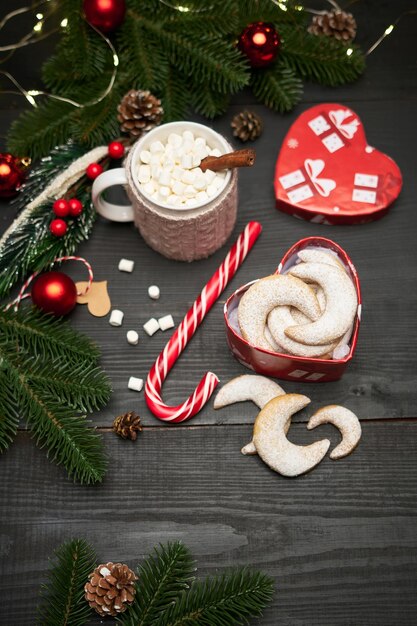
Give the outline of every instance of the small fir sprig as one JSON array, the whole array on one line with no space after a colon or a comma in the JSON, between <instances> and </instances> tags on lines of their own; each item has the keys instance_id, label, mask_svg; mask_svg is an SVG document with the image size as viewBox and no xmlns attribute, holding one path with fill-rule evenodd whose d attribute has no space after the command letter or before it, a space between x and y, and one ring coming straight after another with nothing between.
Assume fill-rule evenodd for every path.
<instances>
[{"instance_id":1,"label":"small fir sprig","mask_svg":"<svg viewBox=\"0 0 417 626\"><path fill-rule=\"evenodd\" d=\"M67 103L48 100L38 103L37 108L26 111L11 126L8 145L11 153L28 154L34 158L48 153L55 145L63 143L70 137L87 147L109 142L117 133L117 104L129 89L149 90L162 100L165 122L183 118L190 107L210 118L222 113L226 110L232 94L250 84L256 97L276 111L285 112L294 107L301 97L303 78L327 85L339 85L356 80L364 70L364 56L358 47L327 37L318 37L307 32L309 14L294 0L285 1L285 10L270 0L213 0L209 3L187 1L188 12L178 11L164 3L153 0L127 0L128 9L124 20L113 37L119 60L117 76L110 94L94 106L76 108ZM112 56L106 43L82 18L82 0L62 0L59 7L68 23L54 54L41 68L47 91L82 102L87 102L106 90L112 70ZM272 22L279 35L281 43L277 59L272 65L260 70L253 70L236 45L239 35L248 24L257 21Z\"/></svg>"},{"instance_id":2,"label":"small fir sprig","mask_svg":"<svg viewBox=\"0 0 417 626\"><path fill-rule=\"evenodd\" d=\"M54 217L52 210L53 198L31 209L3 236L0 242L0 298L5 297L13 287L24 280L28 274L48 268L56 258L73 254L80 243L88 239L91 233L96 215L95 210L91 202L91 182L84 174L65 194L69 197L76 195L83 205L83 212L75 218L67 218L67 231L64 237L56 237L49 231L49 226ZM69 143L56 148L36 166L32 169L28 179L15 202L19 210L23 210L47 188L57 176L61 174L77 159L84 155L85 150L71 141Z\"/></svg>"},{"instance_id":3,"label":"small fir sprig","mask_svg":"<svg viewBox=\"0 0 417 626\"><path fill-rule=\"evenodd\" d=\"M26 308L16 312L11 309L0 312L0 451L6 450L16 434L20 416L24 418L38 445L47 448L48 456L55 462L64 466L69 476L83 483L94 483L102 480L107 467L101 436L94 431L80 412L90 412L103 406L109 399L111 390L107 378L97 365L98 349L85 337L81 335L64 322L45 315L33 308Z\"/></svg>"},{"instance_id":4,"label":"small fir sprig","mask_svg":"<svg viewBox=\"0 0 417 626\"><path fill-rule=\"evenodd\" d=\"M89 573L93 570L97 561L96 555L92 547L85 541L81 539L76 539L63 544L55 553L55 560L48 576L48 582L42 586L41 591L42 600L38 610L37 626L84 626L92 615L91 609L84 599L84 585Z\"/></svg>"}]
</instances>

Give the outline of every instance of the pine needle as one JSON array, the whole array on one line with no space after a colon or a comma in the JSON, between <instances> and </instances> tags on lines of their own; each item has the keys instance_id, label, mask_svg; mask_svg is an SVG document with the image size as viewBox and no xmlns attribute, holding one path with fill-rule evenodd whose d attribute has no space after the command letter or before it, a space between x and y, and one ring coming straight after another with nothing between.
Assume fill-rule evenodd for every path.
<instances>
[{"instance_id":1,"label":"pine needle","mask_svg":"<svg viewBox=\"0 0 417 626\"><path fill-rule=\"evenodd\" d=\"M84 597L84 587L89 575L94 569L97 562L97 558L93 549L87 542L81 539L76 539L63 544L55 553L55 562L48 576L48 583L42 586L41 592L42 602L38 610L37 625L42 626L83 626L89 621L92 612Z\"/></svg>"}]
</instances>

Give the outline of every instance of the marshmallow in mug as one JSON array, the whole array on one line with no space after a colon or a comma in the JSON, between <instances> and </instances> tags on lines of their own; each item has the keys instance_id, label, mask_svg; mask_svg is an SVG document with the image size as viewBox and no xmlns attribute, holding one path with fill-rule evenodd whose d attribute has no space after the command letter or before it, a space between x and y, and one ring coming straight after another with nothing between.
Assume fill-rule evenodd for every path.
<instances>
[{"instance_id":1,"label":"marshmallow in mug","mask_svg":"<svg viewBox=\"0 0 417 626\"><path fill-rule=\"evenodd\" d=\"M193 131L187 130L181 134L171 133L165 144L158 140L151 143L148 150L142 150L139 155L139 161L137 165L137 174L140 190L157 203L161 202L179 208L192 208L197 205L208 201L215 196L224 182L225 172L202 171L199 166L202 160L208 156L221 156L220 150L216 148L212 149L202 137L194 137Z\"/></svg>"}]
</instances>

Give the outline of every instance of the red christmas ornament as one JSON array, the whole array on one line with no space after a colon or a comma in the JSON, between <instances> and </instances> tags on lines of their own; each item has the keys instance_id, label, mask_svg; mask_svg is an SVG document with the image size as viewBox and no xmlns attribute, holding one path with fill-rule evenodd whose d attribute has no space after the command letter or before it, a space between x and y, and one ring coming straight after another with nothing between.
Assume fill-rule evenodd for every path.
<instances>
[{"instance_id":1,"label":"red christmas ornament","mask_svg":"<svg viewBox=\"0 0 417 626\"><path fill-rule=\"evenodd\" d=\"M83 210L83 206L81 202L76 198L72 198L68 201L69 207L69 212L70 216L74 217L78 217L82 212Z\"/></svg>"},{"instance_id":2,"label":"red christmas ornament","mask_svg":"<svg viewBox=\"0 0 417 626\"><path fill-rule=\"evenodd\" d=\"M256 22L248 25L240 35L238 44L238 48L248 57L251 67L256 68L268 66L274 61L278 53L280 43L280 39L276 30L272 23Z\"/></svg>"},{"instance_id":3,"label":"red christmas ornament","mask_svg":"<svg viewBox=\"0 0 417 626\"><path fill-rule=\"evenodd\" d=\"M0 153L0 197L7 198L17 195L21 186L24 181L27 167L31 160L16 157L9 153Z\"/></svg>"},{"instance_id":4,"label":"red christmas ornament","mask_svg":"<svg viewBox=\"0 0 417 626\"><path fill-rule=\"evenodd\" d=\"M53 235L57 237L61 237L65 235L67 231L67 223L62 219L58 218L53 220L52 221L49 226L50 231Z\"/></svg>"},{"instance_id":5,"label":"red christmas ornament","mask_svg":"<svg viewBox=\"0 0 417 626\"><path fill-rule=\"evenodd\" d=\"M31 292L32 301L38 308L47 313L51 313L57 316L66 315L76 306L77 292L75 283L69 276L57 271L51 271L39 276L35 281L32 287Z\"/></svg>"},{"instance_id":6,"label":"red christmas ornament","mask_svg":"<svg viewBox=\"0 0 417 626\"><path fill-rule=\"evenodd\" d=\"M103 169L101 165L97 163L92 163L87 167L86 172L86 174L89 179L93 180L99 176L103 171Z\"/></svg>"},{"instance_id":7,"label":"red christmas ornament","mask_svg":"<svg viewBox=\"0 0 417 626\"><path fill-rule=\"evenodd\" d=\"M53 211L56 216L62 218L62 217L66 217L70 213L70 209L69 202L66 200L62 198L56 200L53 204Z\"/></svg>"},{"instance_id":8,"label":"red christmas ornament","mask_svg":"<svg viewBox=\"0 0 417 626\"><path fill-rule=\"evenodd\" d=\"M123 22L126 11L126 7L125 0L83 0L83 7L86 20L102 32L109 32L115 30Z\"/></svg>"},{"instance_id":9,"label":"red christmas ornament","mask_svg":"<svg viewBox=\"0 0 417 626\"><path fill-rule=\"evenodd\" d=\"M108 153L111 158L118 159L122 158L124 154L125 150L125 149L122 143L117 141L112 141L108 146Z\"/></svg>"}]
</instances>

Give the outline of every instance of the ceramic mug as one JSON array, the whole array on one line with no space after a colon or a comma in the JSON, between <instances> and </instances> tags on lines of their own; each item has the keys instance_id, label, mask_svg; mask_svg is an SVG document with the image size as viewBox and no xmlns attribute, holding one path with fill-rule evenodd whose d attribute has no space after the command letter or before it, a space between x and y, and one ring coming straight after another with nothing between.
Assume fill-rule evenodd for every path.
<instances>
[{"instance_id":1,"label":"ceramic mug","mask_svg":"<svg viewBox=\"0 0 417 626\"><path fill-rule=\"evenodd\" d=\"M201 124L183 121L165 124L154 129L139 139L131 149L123 167L106 171L95 179L92 189L92 200L97 212L107 219L120 222L134 221L144 239L151 247L169 258L189 261L209 256L225 242L234 227L237 210L237 172L228 170L222 184L213 197L203 202L196 202L193 207L174 207L160 200L156 201L140 187L137 175L140 160L139 156L142 150L148 150L153 142L160 141L165 145L171 133L181 134L186 130L192 131L195 138L202 137L211 149L217 148L223 154L234 150L225 138L210 128ZM131 201L131 205L122 205L111 203L104 199L103 194L108 188L123 185Z\"/></svg>"}]
</instances>

